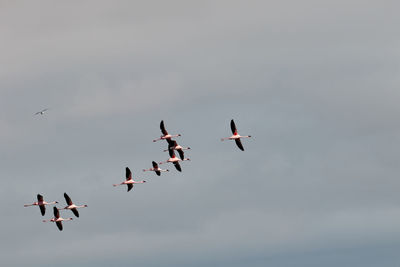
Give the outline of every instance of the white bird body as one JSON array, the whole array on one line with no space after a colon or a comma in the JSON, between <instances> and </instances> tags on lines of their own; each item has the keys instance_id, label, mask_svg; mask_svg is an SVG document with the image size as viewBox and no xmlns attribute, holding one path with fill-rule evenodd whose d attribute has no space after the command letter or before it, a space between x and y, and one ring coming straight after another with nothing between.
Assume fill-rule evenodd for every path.
<instances>
[{"instance_id":1,"label":"white bird body","mask_svg":"<svg viewBox=\"0 0 400 267\"><path fill-rule=\"evenodd\" d=\"M243 138L248 138L252 136L242 136L238 134L234 134L236 135L233 135L227 138L227 139L232 140Z\"/></svg>"},{"instance_id":2,"label":"white bird body","mask_svg":"<svg viewBox=\"0 0 400 267\"><path fill-rule=\"evenodd\" d=\"M143 169L144 173L146 171L154 171L159 177L161 174L161 172L167 172L170 170L166 169L165 170L160 168L159 168L158 164L154 161L152 161L153 168L145 169Z\"/></svg>"},{"instance_id":3,"label":"white bird body","mask_svg":"<svg viewBox=\"0 0 400 267\"><path fill-rule=\"evenodd\" d=\"M71 210L77 218L78 216L79 218L79 213L77 209L80 208L89 207L86 205L75 205L70 198L66 193L64 193L64 197L66 201L67 205L66 207L59 209L60 210L64 209Z\"/></svg>"},{"instance_id":4,"label":"white bird body","mask_svg":"<svg viewBox=\"0 0 400 267\"><path fill-rule=\"evenodd\" d=\"M252 137L250 135L244 136L242 136L238 134L236 126L232 118L231 123L231 128L233 135L229 137L223 138L221 138L221 141L228 140L235 140L236 144L239 148L240 150L244 151L243 145L242 144L240 140L242 138L248 138Z\"/></svg>"},{"instance_id":5,"label":"white bird body","mask_svg":"<svg viewBox=\"0 0 400 267\"><path fill-rule=\"evenodd\" d=\"M176 169L181 172L181 168L179 162L180 161L190 161L190 159L189 158L185 158L181 159L176 157L174 151L171 149L169 149L170 157L168 160L163 162L159 162L159 164L169 163L173 163Z\"/></svg>"},{"instance_id":6,"label":"white bird body","mask_svg":"<svg viewBox=\"0 0 400 267\"><path fill-rule=\"evenodd\" d=\"M37 197L38 201L34 202L31 204L25 204L24 207L35 206L39 206L39 207L41 211L42 216L46 215L45 214L45 209L46 211L45 205L50 205L59 203L57 201L49 202L44 201L42 195L38 194Z\"/></svg>"},{"instance_id":7,"label":"white bird body","mask_svg":"<svg viewBox=\"0 0 400 267\"><path fill-rule=\"evenodd\" d=\"M53 207L54 214L54 218L53 218L49 220L43 220L43 222L55 222L59 230L62 231L63 229L62 221L69 221L74 219L72 218L67 218L65 219L61 217L60 218L59 211L56 207Z\"/></svg>"},{"instance_id":8,"label":"white bird body","mask_svg":"<svg viewBox=\"0 0 400 267\"><path fill-rule=\"evenodd\" d=\"M168 144L168 149L163 151L165 152L170 150L174 150L177 151L179 155L182 160L184 159L184 151L182 150L188 150L192 148L188 147L183 147L178 144L175 140L167 140Z\"/></svg>"},{"instance_id":9,"label":"white bird body","mask_svg":"<svg viewBox=\"0 0 400 267\"><path fill-rule=\"evenodd\" d=\"M178 137L182 135L180 134L178 134L172 135L167 132L165 128L163 120L162 120L160 124L160 128L163 135L158 138L159 139L154 139L153 142L155 142L161 140L169 140L174 137Z\"/></svg>"},{"instance_id":10,"label":"white bird body","mask_svg":"<svg viewBox=\"0 0 400 267\"><path fill-rule=\"evenodd\" d=\"M146 183L146 181L145 180L139 181L134 181L132 178L132 173L128 167L126 167L126 180L119 184L113 184L114 188L116 186L123 185L127 185L128 187L128 192L132 189L134 184Z\"/></svg>"},{"instance_id":11,"label":"white bird body","mask_svg":"<svg viewBox=\"0 0 400 267\"><path fill-rule=\"evenodd\" d=\"M45 109L44 109L35 113L34 115L40 115L38 114L43 115L44 115L44 113L49 109L47 108Z\"/></svg>"}]
</instances>

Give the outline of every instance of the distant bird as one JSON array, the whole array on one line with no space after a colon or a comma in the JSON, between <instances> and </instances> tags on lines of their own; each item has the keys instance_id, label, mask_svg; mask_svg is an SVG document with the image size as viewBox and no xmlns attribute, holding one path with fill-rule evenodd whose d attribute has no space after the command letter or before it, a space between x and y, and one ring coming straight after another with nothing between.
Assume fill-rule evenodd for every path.
<instances>
[{"instance_id":1,"label":"distant bird","mask_svg":"<svg viewBox=\"0 0 400 267\"><path fill-rule=\"evenodd\" d=\"M174 152L171 148L169 151L170 157L168 160L163 162L159 162L159 164L169 163L167 162L173 163L176 169L180 172L182 171L180 166L179 161L189 161L190 159L188 158L180 159L176 157Z\"/></svg>"},{"instance_id":2,"label":"distant bird","mask_svg":"<svg viewBox=\"0 0 400 267\"><path fill-rule=\"evenodd\" d=\"M240 140L240 138L248 138L252 137L250 135L246 136L241 136L238 134L236 126L233 119L232 119L230 124L233 135L230 137L225 138L221 138L221 141L228 140L235 140L237 146L243 151L244 151L243 145L242 144Z\"/></svg>"},{"instance_id":3,"label":"distant bird","mask_svg":"<svg viewBox=\"0 0 400 267\"><path fill-rule=\"evenodd\" d=\"M77 209L79 208L83 208L88 206L86 205L82 205L78 206L74 204L73 203L70 198L66 193L64 193L64 197L68 206L65 207L60 209L60 210L63 209L67 209L72 211L76 217L79 217L79 213Z\"/></svg>"},{"instance_id":4,"label":"distant bird","mask_svg":"<svg viewBox=\"0 0 400 267\"><path fill-rule=\"evenodd\" d=\"M143 169L144 173L146 171L154 171L159 177L161 174L161 172L167 172L170 170L166 169L165 170L160 168L159 168L158 164L154 161L152 161L153 168L147 169Z\"/></svg>"},{"instance_id":5,"label":"distant bird","mask_svg":"<svg viewBox=\"0 0 400 267\"><path fill-rule=\"evenodd\" d=\"M188 147L183 147L178 144L177 143L176 141L171 139L167 139L169 145L167 150L164 150L164 152L166 152L170 150L175 150L177 151L179 155L182 160L184 159L184 154L183 150L188 150L192 148Z\"/></svg>"},{"instance_id":6,"label":"distant bird","mask_svg":"<svg viewBox=\"0 0 400 267\"><path fill-rule=\"evenodd\" d=\"M128 192L132 189L134 184L144 183L147 181L133 181L132 176L132 174L129 168L127 166L126 169L126 181L123 182L119 184L113 184L114 187L119 185L123 185L126 184L128 188L127 191Z\"/></svg>"},{"instance_id":7,"label":"distant bird","mask_svg":"<svg viewBox=\"0 0 400 267\"><path fill-rule=\"evenodd\" d=\"M38 114L43 115L44 115L44 113L49 109L47 108L45 109L44 109L35 113L34 115L40 115Z\"/></svg>"},{"instance_id":8,"label":"distant bird","mask_svg":"<svg viewBox=\"0 0 400 267\"><path fill-rule=\"evenodd\" d=\"M38 194L37 197L38 201L31 204L25 204L24 207L33 206L39 206L42 216L44 216L46 210L45 205L55 204L59 203L57 201L49 202L44 201L42 195Z\"/></svg>"},{"instance_id":9,"label":"distant bird","mask_svg":"<svg viewBox=\"0 0 400 267\"><path fill-rule=\"evenodd\" d=\"M63 229L62 221L68 221L73 220L73 218L69 218L65 219L61 217L60 218L59 211L56 207L53 207L54 214L54 218L53 218L49 220L43 220L43 222L55 222L59 230L62 231Z\"/></svg>"},{"instance_id":10,"label":"distant bird","mask_svg":"<svg viewBox=\"0 0 400 267\"><path fill-rule=\"evenodd\" d=\"M159 138L152 141L155 142L159 140L163 140L165 139L167 140L172 138L175 137L181 136L181 134L177 134L173 135L168 134L168 133L165 128L163 120L162 120L160 124L160 128L163 135Z\"/></svg>"}]
</instances>

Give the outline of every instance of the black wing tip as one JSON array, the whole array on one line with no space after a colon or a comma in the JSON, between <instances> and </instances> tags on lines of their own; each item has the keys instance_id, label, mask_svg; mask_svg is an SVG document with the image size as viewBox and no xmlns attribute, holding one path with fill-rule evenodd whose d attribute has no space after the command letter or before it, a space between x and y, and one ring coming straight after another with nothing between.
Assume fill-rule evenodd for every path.
<instances>
[{"instance_id":1,"label":"black wing tip","mask_svg":"<svg viewBox=\"0 0 400 267\"><path fill-rule=\"evenodd\" d=\"M126 178L130 178L128 177L132 176L132 173L130 169L128 168L130 167L126 167Z\"/></svg>"},{"instance_id":2,"label":"black wing tip","mask_svg":"<svg viewBox=\"0 0 400 267\"><path fill-rule=\"evenodd\" d=\"M133 187L133 185L131 184L127 184L127 192L129 192Z\"/></svg>"}]
</instances>

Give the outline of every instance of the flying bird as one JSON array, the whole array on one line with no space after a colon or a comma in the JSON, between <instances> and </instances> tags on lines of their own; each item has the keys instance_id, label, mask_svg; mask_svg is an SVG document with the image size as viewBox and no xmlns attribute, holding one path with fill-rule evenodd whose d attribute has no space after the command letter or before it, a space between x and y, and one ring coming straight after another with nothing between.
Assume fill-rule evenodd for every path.
<instances>
[{"instance_id":1,"label":"flying bird","mask_svg":"<svg viewBox=\"0 0 400 267\"><path fill-rule=\"evenodd\" d=\"M34 115L40 115L38 114L43 115L44 115L44 113L49 109L47 108L45 109L44 109L35 113Z\"/></svg>"},{"instance_id":2,"label":"flying bird","mask_svg":"<svg viewBox=\"0 0 400 267\"><path fill-rule=\"evenodd\" d=\"M63 209L67 209L72 211L76 217L79 217L79 213L77 209L79 208L83 208L88 206L86 205L82 205L78 206L74 204L73 203L69 196L65 193L64 192L64 197L68 206L65 207L60 209L60 210Z\"/></svg>"},{"instance_id":3,"label":"flying bird","mask_svg":"<svg viewBox=\"0 0 400 267\"><path fill-rule=\"evenodd\" d=\"M123 182L119 184L113 184L114 187L117 186L126 184L128 188L127 191L128 192L132 189L134 184L144 183L147 182L143 180L141 181L134 181L132 178L132 173L128 167L126 167L126 181Z\"/></svg>"},{"instance_id":4,"label":"flying bird","mask_svg":"<svg viewBox=\"0 0 400 267\"><path fill-rule=\"evenodd\" d=\"M244 151L243 145L242 144L240 138L248 138L252 137L250 135L246 136L241 136L238 134L236 126L233 119L232 119L230 124L233 135L229 137L225 138L221 138L221 141L228 140L235 140L236 144L239 148L240 150Z\"/></svg>"},{"instance_id":5,"label":"flying bird","mask_svg":"<svg viewBox=\"0 0 400 267\"><path fill-rule=\"evenodd\" d=\"M160 124L160 128L163 135L161 136L159 136L161 137L152 141L155 142L159 140L163 140L165 139L167 140L172 138L175 137L181 136L181 134L170 135L166 130L164 124L163 119Z\"/></svg>"},{"instance_id":6,"label":"flying bird","mask_svg":"<svg viewBox=\"0 0 400 267\"><path fill-rule=\"evenodd\" d=\"M182 159L186 158L185 157L185 153L183 153L183 149L184 150L190 149L190 147L183 147L179 145L178 144L175 140L169 139L167 139L168 143L168 149L164 150L164 152L166 152L171 149L171 150L175 150L178 151L179 157Z\"/></svg>"},{"instance_id":7,"label":"flying bird","mask_svg":"<svg viewBox=\"0 0 400 267\"><path fill-rule=\"evenodd\" d=\"M169 163L167 162L173 163L176 169L180 172L182 171L180 166L179 161L188 161L191 159L187 158L180 159L175 156L174 150L170 149L169 151L170 157L167 161L161 162L158 163L160 164Z\"/></svg>"},{"instance_id":8,"label":"flying bird","mask_svg":"<svg viewBox=\"0 0 400 267\"><path fill-rule=\"evenodd\" d=\"M31 204L25 204L24 207L33 206L39 206L42 216L44 216L46 210L45 205L57 204L59 202L55 201L51 202L47 202L43 200L43 196L39 194L37 196L38 201Z\"/></svg>"},{"instance_id":9,"label":"flying bird","mask_svg":"<svg viewBox=\"0 0 400 267\"><path fill-rule=\"evenodd\" d=\"M73 220L73 218L69 218L65 219L61 217L60 218L59 211L56 207L53 207L54 214L54 218L53 218L49 220L43 220L43 222L55 222L59 230L62 231L63 229L62 221L68 221Z\"/></svg>"},{"instance_id":10,"label":"flying bird","mask_svg":"<svg viewBox=\"0 0 400 267\"><path fill-rule=\"evenodd\" d=\"M170 170L166 169L165 170L160 168L159 168L158 164L154 161L152 161L153 168L145 169L143 169L144 173L146 171L154 171L159 177L161 174L161 172L167 172Z\"/></svg>"}]
</instances>

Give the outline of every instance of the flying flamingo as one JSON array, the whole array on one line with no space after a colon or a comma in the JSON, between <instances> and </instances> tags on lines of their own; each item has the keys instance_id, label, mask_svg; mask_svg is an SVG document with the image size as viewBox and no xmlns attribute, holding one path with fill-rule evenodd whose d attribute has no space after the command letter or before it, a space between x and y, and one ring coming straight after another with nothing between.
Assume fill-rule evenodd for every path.
<instances>
[{"instance_id":1,"label":"flying flamingo","mask_svg":"<svg viewBox=\"0 0 400 267\"><path fill-rule=\"evenodd\" d=\"M44 115L44 113L49 109L47 108L45 109L44 109L35 113L34 115L40 115L38 114L43 115Z\"/></svg>"},{"instance_id":2,"label":"flying flamingo","mask_svg":"<svg viewBox=\"0 0 400 267\"><path fill-rule=\"evenodd\" d=\"M42 216L44 216L46 210L45 205L55 204L59 203L57 201L49 202L44 201L42 195L38 194L37 197L38 201L31 204L25 204L24 207L33 206L39 206Z\"/></svg>"},{"instance_id":3,"label":"flying flamingo","mask_svg":"<svg viewBox=\"0 0 400 267\"><path fill-rule=\"evenodd\" d=\"M134 184L143 183L147 182L143 180L141 181L134 181L132 178L132 174L129 168L127 166L126 168L126 181L123 182L119 184L113 184L114 187L119 185L123 185L126 184L128 188L127 191L128 192L132 189Z\"/></svg>"},{"instance_id":4,"label":"flying flamingo","mask_svg":"<svg viewBox=\"0 0 400 267\"><path fill-rule=\"evenodd\" d=\"M79 213L77 209L78 208L83 208L88 206L86 205L82 205L78 206L74 204L73 203L70 198L66 193L64 193L64 197L68 206L65 207L60 209L60 210L63 209L68 209L72 211L76 217L79 217Z\"/></svg>"},{"instance_id":5,"label":"flying flamingo","mask_svg":"<svg viewBox=\"0 0 400 267\"><path fill-rule=\"evenodd\" d=\"M73 220L73 218L69 218L65 219L61 217L60 218L59 211L56 207L53 207L54 214L54 218L53 218L49 220L43 220L43 222L55 222L59 230L62 231L63 229L62 221L66 221Z\"/></svg>"},{"instance_id":6,"label":"flying flamingo","mask_svg":"<svg viewBox=\"0 0 400 267\"><path fill-rule=\"evenodd\" d=\"M159 177L161 174L161 172L167 172L170 170L166 169L166 170L159 168L158 164L154 161L152 161L153 168L147 169L143 169L144 173L146 171L154 171Z\"/></svg>"},{"instance_id":7,"label":"flying flamingo","mask_svg":"<svg viewBox=\"0 0 400 267\"><path fill-rule=\"evenodd\" d=\"M179 161L189 161L190 159L188 158L180 159L176 157L174 152L171 148L169 151L170 157L168 160L163 162L159 162L159 164L169 163L167 162L173 163L176 169L180 172L182 171L180 166Z\"/></svg>"},{"instance_id":8,"label":"flying flamingo","mask_svg":"<svg viewBox=\"0 0 400 267\"><path fill-rule=\"evenodd\" d=\"M221 138L221 141L228 140L235 140L237 146L243 151L244 151L243 145L242 144L240 140L240 138L248 138L252 137L250 135L246 136L241 136L238 134L236 126L232 118L231 123L232 124L230 124L233 135L230 137L225 138Z\"/></svg>"},{"instance_id":9,"label":"flying flamingo","mask_svg":"<svg viewBox=\"0 0 400 267\"><path fill-rule=\"evenodd\" d=\"M162 120L160 124L160 128L163 135L159 138L152 141L155 142L159 140L163 140L165 139L167 140L172 138L175 137L181 136L181 134L177 134L173 135L168 134L168 133L165 128L163 120Z\"/></svg>"},{"instance_id":10,"label":"flying flamingo","mask_svg":"<svg viewBox=\"0 0 400 267\"><path fill-rule=\"evenodd\" d=\"M164 152L165 152L171 149L172 150L176 150L178 152L181 159L184 159L184 154L183 150L188 150L192 148L188 147L183 147L178 144L177 143L176 141L171 139L167 139L169 145L167 150L164 150Z\"/></svg>"}]
</instances>

